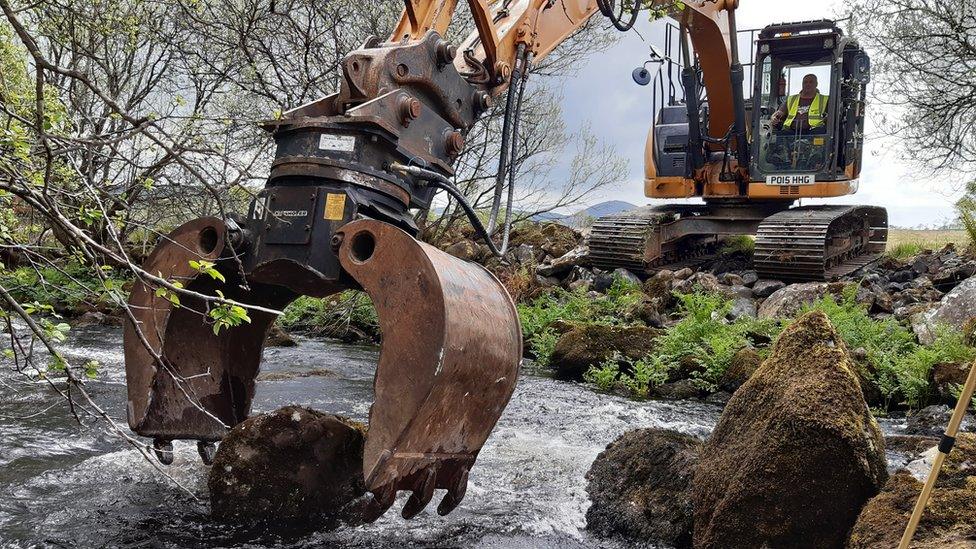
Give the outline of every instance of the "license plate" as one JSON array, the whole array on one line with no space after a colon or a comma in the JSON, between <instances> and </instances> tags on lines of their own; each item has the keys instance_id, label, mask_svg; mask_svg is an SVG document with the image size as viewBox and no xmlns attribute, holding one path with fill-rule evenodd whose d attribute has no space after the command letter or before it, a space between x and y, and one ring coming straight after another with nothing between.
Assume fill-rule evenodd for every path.
<instances>
[{"instance_id":1,"label":"license plate","mask_svg":"<svg viewBox=\"0 0 976 549\"><path fill-rule=\"evenodd\" d=\"M766 179L766 184L779 186L786 185L811 185L815 183L815 174L790 174L788 175L768 175Z\"/></svg>"}]
</instances>

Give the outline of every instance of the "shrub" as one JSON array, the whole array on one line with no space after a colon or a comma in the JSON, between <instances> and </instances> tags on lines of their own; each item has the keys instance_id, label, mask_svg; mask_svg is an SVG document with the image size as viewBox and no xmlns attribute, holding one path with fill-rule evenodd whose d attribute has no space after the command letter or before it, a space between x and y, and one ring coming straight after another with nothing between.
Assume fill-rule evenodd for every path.
<instances>
[{"instance_id":1,"label":"shrub","mask_svg":"<svg viewBox=\"0 0 976 549\"><path fill-rule=\"evenodd\" d=\"M885 409L894 404L902 404L915 409L927 406L933 392L930 380L931 369L936 365L945 362L967 362L976 358L976 349L966 344L962 333L943 326L936 328L936 340L929 346L919 345L911 331L893 319L872 319L868 314L866 307L856 302L857 285L849 285L844 291L839 301L828 295L803 310L822 310L829 318L850 349L864 348L867 352L868 359L874 367L874 375L869 375L885 397Z\"/></svg>"},{"instance_id":2,"label":"shrub","mask_svg":"<svg viewBox=\"0 0 976 549\"><path fill-rule=\"evenodd\" d=\"M335 336L341 336L347 333L351 325L368 335L375 336L379 334L378 318L368 295L363 292L350 290L324 298L317 298L302 296L293 301L283 312L278 321L285 330L309 333L322 333Z\"/></svg>"}]
</instances>

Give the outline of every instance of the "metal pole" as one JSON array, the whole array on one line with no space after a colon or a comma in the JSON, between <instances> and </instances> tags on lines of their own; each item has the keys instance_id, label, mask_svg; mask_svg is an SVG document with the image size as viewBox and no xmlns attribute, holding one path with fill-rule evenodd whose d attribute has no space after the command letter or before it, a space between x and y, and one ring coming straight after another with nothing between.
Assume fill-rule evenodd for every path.
<instances>
[{"instance_id":1,"label":"metal pole","mask_svg":"<svg viewBox=\"0 0 976 549\"><path fill-rule=\"evenodd\" d=\"M932 468L915 506L911 517L900 542L899 549L908 549L930 497L941 470L943 464L953 446L961 424L976 388L976 361L972 366L952 416L939 444L938 451Z\"/></svg>"}]
</instances>

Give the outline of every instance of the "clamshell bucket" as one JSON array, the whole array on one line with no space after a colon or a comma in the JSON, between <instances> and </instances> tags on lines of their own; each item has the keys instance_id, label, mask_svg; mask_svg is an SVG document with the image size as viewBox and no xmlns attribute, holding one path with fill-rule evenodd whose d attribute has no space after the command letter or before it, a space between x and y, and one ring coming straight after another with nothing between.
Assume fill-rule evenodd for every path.
<instances>
[{"instance_id":1,"label":"clamshell bucket","mask_svg":"<svg viewBox=\"0 0 976 549\"><path fill-rule=\"evenodd\" d=\"M393 225L365 218L339 226L331 240L342 274L332 280L310 266L281 260L270 245L256 251L251 245L239 246L254 259L239 263L233 259L242 250L229 250L226 224L217 218L202 218L188 223L171 233L150 256L143 269L201 294L214 295L219 288L229 300L280 310L301 293L309 293L308 280L322 280L315 293L323 296L343 288L360 287L369 294L376 309L382 334L382 346L374 383L375 401L371 408L363 459L364 482L373 495L366 509L367 520L375 519L391 506L399 489L414 492L402 513L408 518L423 510L437 488L448 490L438 509L444 515L456 507L463 498L470 468L512 395L517 379L522 347L517 312L503 285L483 267L460 260L419 241ZM216 441L249 414L265 336L275 315L251 309L251 322L214 333L204 300L181 294L178 305L149 285L137 282L129 301L136 323L125 326L125 350L130 426L135 432L165 443L177 439ZM227 281L218 282L190 266L190 260L214 262Z\"/></svg>"}]
</instances>

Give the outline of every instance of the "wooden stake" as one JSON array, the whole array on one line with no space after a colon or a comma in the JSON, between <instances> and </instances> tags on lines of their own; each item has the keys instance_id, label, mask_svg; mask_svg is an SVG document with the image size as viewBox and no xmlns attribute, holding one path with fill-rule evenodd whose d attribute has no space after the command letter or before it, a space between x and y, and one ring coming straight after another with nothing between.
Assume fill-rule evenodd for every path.
<instances>
[{"instance_id":1,"label":"wooden stake","mask_svg":"<svg viewBox=\"0 0 976 549\"><path fill-rule=\"evenodd\" d=\"M967 379L947 428L939 445L939 451L936 456L934 463L905 530L898 549L908 549L933 490L945 460L951 450L963 419L976 389L976 362L974 362L968 375Z\"/></svg>"}]
</instances>

